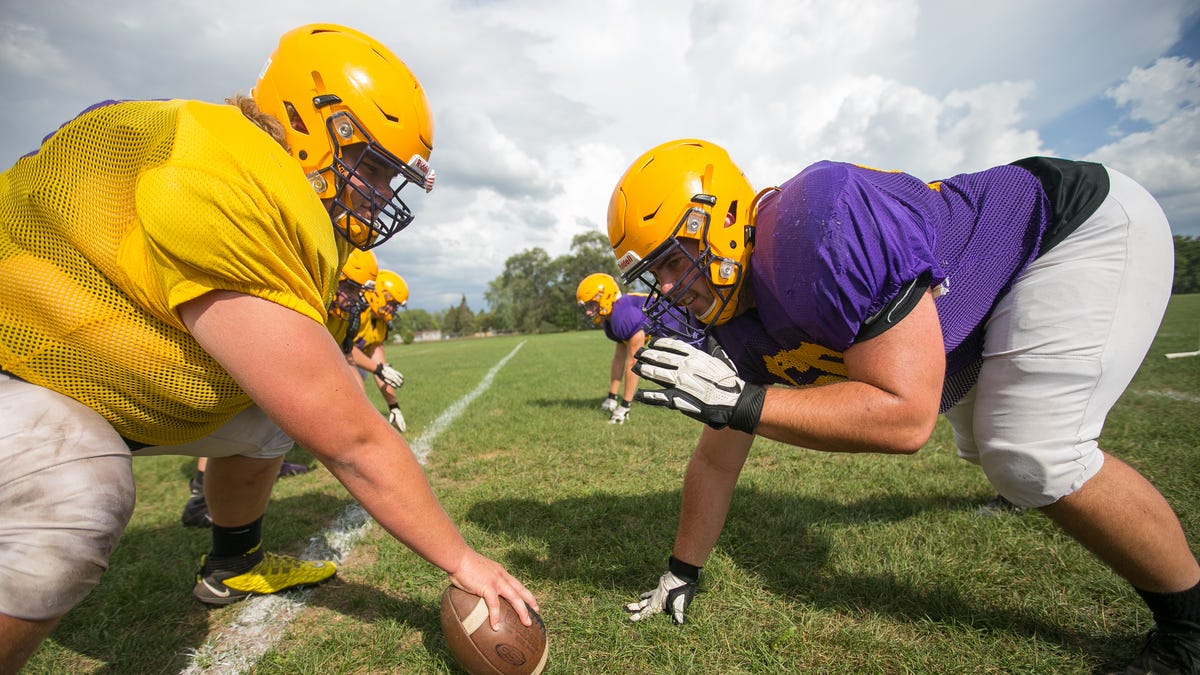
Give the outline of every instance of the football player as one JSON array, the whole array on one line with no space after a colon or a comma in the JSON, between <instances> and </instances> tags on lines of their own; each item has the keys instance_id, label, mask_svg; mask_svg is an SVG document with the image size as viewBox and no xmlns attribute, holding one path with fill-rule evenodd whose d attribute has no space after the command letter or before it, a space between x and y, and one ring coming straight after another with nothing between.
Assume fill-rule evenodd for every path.
<instances>
[{"instance_id":1,"label":"football player","mask_svg":"<svg viewBox=\"0 0 1200 675\"><path fill-rule=\"evenodd\" d=\"M604 273L594 273L584 278L577 287L577 302L584 316L595 325L602 327L606 337L616 344L610 368L610 383L607 396L601 403L601 408L610 414L609 424L622 424L627 420L633 398L637 390L638 378L632 369L635 363L633 354L642 347L645 341L648 321L641 308L643 296L639 297L623 294L612 276Z\"/></svg>"},{"instance_id":2,"label":"football player","mask_svg":"<svg viewBox=\"0 0 1200 675\"><path fill-rule=\"evenodd\" d=\"M443 510L406 442L377 412L346 367L342 352L323 323L349 251L380 246L414 218L401 195L433 185L431 112L421 86L406 65L374 38L340 25L307 25L284 34L250 94L217 105L193 100L108 101L83 111L0 176L0 477L0 672L16 672L59 619L95 586L134 508L133 457L150 454L210 456L205 485L212 521L212 548L201 560L192 591L201 602L217 604L323 581L336 572L331 561L304 561L263 550L262 519L284 454L296 441L316 456L385 530L449 574L451 582L486 599L492 626L500 620L500 596L511 602L527 626L536 600L518 580L469 545Z\"/></svg>"},{"instance_id":3,"label":"football player","mask_svg":"<svg viewBox=\"0 0 1200 675\"><path fill-rule=\"evenodd\" d=\"M403 376L386 362L383 346L390 333L390 323L399 309L407 306L408 292L407 284L400 275L390 270L379 270L373 289L365 292L368 308L361 316L361 323L353 347L355 363L365 372L374 373L375 383L387 405L389 422L401 432L406 431L406 423L397 401L397 391L404 382Z\"/></svg>"},{"instance_id":4,"label":"football player","mask_svg":"<svg viewBox=\"0 0 1200 675\"><path fill-rule=\"evenodd\" d=\"M659 586L628 607L635 621L663 611L682 624L702 567L722 529L739 472L757 435L821 451L914 453L929 439L939 412L947 414L961 457L978 463L997 491L1019 507L1039 509L1135 587L1158 625L1129 672L1193 672L1200 661L1200 569L1172 507L1135 469L1102 450L1096 442L1106 416L1137 370L1157 331L1171 290L1173 242L1164 213L1148 192L1125 175L1099 164L1038 157L929 183L901 172L827 161L815 163L781 185L756 192L723 148L703 140L683 139L651 148L631 165L613 191L608 216L610 240L626 283L638 278L650 286L649 313L671 306L685 309L717 339L733 365L673 339L651 339L634 371L664 388L638 392L637 400L674 409L706 423L687 470L677 537Z\"/></svg>"},{"instance_id":5,"label":"football player","mask_svg":"<svg viewBox=\"0 0 1200 675\"><path fill-rule=\"evenodd\" d=\"M653 323L642 309L647 295L640 293L623 294L612 276L605 273L594 273L584 278L577 287L577 301L582 314L595 325L602 326L607 338L616 343L610 370L610 384L607 397L601 402L601 408L611 414L609 424L622 424L627 420L633 398L637 390L638 376L633 371L634 355L644 344ZM681 322L677 311L667 311L659 314L659 321L668 324L671 335L684 335L690 340L695 337Z\"/></svg>"}]
</instances>

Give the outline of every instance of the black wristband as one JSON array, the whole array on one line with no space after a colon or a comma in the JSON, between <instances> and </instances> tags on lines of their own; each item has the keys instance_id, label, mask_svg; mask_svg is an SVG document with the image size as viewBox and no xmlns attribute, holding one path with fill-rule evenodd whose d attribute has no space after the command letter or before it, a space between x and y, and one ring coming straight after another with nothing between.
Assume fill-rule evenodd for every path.
<instances>
[{"instance_id":1,"label":"black wristband","mask_svg":"<svg viewBox=\"0 0 1200 675\"><path fill-rule=\"evenodd\" d=\"M378 363L373 373L377 375L381 375L383 369L385 364L382 363Z\"/></svg>"},{"instance_id":2,"label":"black wristband","mask_svg":"<svg viewBox=\"0 0 1200 675\"><path fill-rule=\"evenodd\" d=\"M616 401L619 395L616 393L609 393L607 396L608 399Z\"/></svg>"},{"instance_id":3,"label":"black wristband","mask_svg":"<svg viewBox=\"0 0 1200 675\"><path fill-rule=\"evenodd\" d=\"M695 566L677 559L671 554L668 561L668 568L671 573L688 583L698 583L700 577L701 567Z\"/></svg>"},{"instance_id":4,"label":"black wristband","mask_svg":"<svg viewBox=\"0 0 1200 675\"><path fill-rule=\"evenodd\" d=\"M622 399L621 404L623 407L630 408L632 403L632 400L623 400Z\"/></svg>"},{"instance_id":5,"label":"black wristband","mask_svg":"<svg viewBox=\"0 0 1200 675\"><path fill-rule=\"evenodd\" d=\"M746 383L734 407L729 420L729 427L746 433L753 434L759 422L765 398L766 386L750 383Z\"/></svg>"}]
</instances>

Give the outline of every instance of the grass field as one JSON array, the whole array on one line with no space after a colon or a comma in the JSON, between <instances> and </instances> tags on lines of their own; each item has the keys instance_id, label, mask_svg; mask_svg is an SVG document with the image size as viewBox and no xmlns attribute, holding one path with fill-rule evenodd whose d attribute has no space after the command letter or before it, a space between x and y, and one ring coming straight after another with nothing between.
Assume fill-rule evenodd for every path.
<instances>
[{"instance_id":1,"label":"grass field","mask_svg":"<svg viewBox=\"0 0 1200 675\"><path fill-rule=\"evenodd\" d=\"M635 405L628 425L610 426L600 409L613 347L598 331L389 347L390 358L407 377L400 399L414 444L442 413L474 389L501 359L513 355L478 398L428 443L427 472L445 507L477 549L502 562L538 595L551 641L550 673L1087 673L1121 665L1137 651L1151 619L1133 591L1037 512L984 518L974 510L994 494L977 467L956 458L944 420L924 450L910 457L821 454L759 439L743 473L729 519L684 628L664 618L630 625L619 606L652 587L665 566L674 532L682 472L700 428L675 412ZM135 460L139 498L136 512L99 587L62 622L26 667L28 673L176 673L188 667L229 670L219 662L191 657L213 634L240 621L240 605L208 610L189 595L195 567L208 544L208 532L182 528L178 521L193 461L179 456ZM281 638L248 670L255 673L457 673L440 634L437 605L446 577L372 525L347 556L336 579L309 592ZM1149 477L1174 505L1196 550L1200 536L1200 357L1167 360L1164 353L1194 351L1200 343L1200 295L1177 296L1138 376L1109 419L1101 444ZM268 547L296 555L350 505L346 492L321 468L278 482L266 520ZM316 464L297 448L290 459Z\"/></svg>"}]
</instances>

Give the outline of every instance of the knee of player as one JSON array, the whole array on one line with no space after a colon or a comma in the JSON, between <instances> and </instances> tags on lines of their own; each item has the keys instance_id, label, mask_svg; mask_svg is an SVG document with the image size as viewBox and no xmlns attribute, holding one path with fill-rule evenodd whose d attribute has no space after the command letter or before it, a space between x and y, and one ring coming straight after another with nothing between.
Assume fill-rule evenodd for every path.
<instances>
[{"instance_id":1,"label":"knee of player","mask_svg":"<svg viewBox=\"0 0 1200 675\"><path fill-rule=\"evenodd\" d=\"M129 454L114 454L79 459L50 467L6 488L4 497L12 503L22 503L21 518L32 526L17 531L10 528L2 534L0 544L10 544L28 552L18 559L9 559L0 576L0 595L6 596L0 609L11 615L33 620L47 619L63 614L81 601L97 584L108 565L109 558L133 512L135 492Z\"/></svg>"},{"instance_id":2,"label":"knee of player","mask_svg":"<svg viewBox=\"0 0 1200 675\"><path fill-rule=\"evenodd\" d=\"M1049 505L1075 492L1098 471L1103 461L1102 453L1093 444L1052 446L1048 443L1019 445L988 444L979 448L980 466L997 492L1018 506L1036 508Z\"/></svg>"}]
</instances>

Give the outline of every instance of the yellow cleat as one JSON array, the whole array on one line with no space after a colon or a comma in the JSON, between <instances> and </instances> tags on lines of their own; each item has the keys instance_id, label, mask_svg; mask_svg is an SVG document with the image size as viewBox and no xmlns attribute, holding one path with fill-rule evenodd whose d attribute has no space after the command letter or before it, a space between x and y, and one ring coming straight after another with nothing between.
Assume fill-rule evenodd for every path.
<instances>
[{"instance_id":1,"label":"yellow cleat","mask_svg":"<svg viewBox=\"0 0 1200 675\"><path fill-rule=\"evenodd\" d=\"M207 569L207 556L202 557L200 570L197 574L193 595L202 603L214 605L226 605L253 595L273 594L284 590L309 586L323 582L336 574L336 564L331 561L307 561L288 556L264 552L261 560L247 571L239 572L232 570Z\"/></svg>"}]
</instances>

